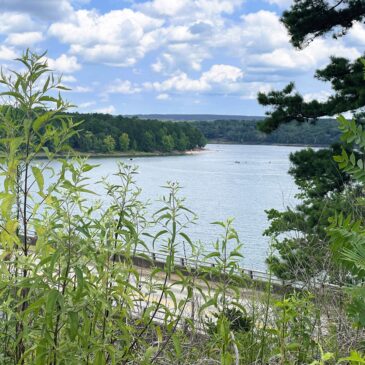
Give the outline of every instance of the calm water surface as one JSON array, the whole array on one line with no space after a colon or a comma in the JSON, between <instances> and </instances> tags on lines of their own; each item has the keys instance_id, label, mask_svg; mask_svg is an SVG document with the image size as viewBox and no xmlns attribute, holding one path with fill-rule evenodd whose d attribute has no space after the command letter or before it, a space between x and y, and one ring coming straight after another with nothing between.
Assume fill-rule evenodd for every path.
<instances>
[{"instance_id":1,"label":"calm water surface","mask_svg":"<svg viewBox=\"0 0 365 365\"><path fill-rule=\"evenodd\" d=\"M268 225L265 210L270 208L283 209L287 206L295 205L294 195L297 191L293 180L287 173L290 164L288 158L289 154L300 149L296 147L275 146L219 145L211 144L206 147L206 151L191 155L183 156L136 158L132 161L128 159L92 158L90 162L101 165L93 172L93 178L97 179L108 174L112 175L116 170L117 160L124 160L139 166L139 174L136 178L139 186L143 189L142 198L153 202L152 209L161 206L157 201L166 191L161 187L168 181L177 181L183 186L182 193L186 198L186 205L199 216L198 224L191 227L189 234L195 240L201 240L208 250L221 231L218 227L212 226L211 222L231 217L235 218L234 225L244 245L243 252L244 257L243 265L248 268L265 270L265 258L268 253L269 239L261 234Z\"/></svg>"}]
</instances>

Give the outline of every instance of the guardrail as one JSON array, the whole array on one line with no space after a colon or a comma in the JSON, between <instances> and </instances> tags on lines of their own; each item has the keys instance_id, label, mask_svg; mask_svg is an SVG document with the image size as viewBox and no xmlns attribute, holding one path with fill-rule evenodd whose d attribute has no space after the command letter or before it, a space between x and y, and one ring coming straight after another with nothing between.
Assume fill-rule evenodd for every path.
<instances>
[{"instance_id":1,"label":"guardrail","mask_svg":"<svg viewBox=\"0 0 365 365\"><path fill-rule=\"evenodd\" d=\"M252 281L260 283L270 283L275 286L280 287L288 287L294 289L305 290L310 284L311 288L322 289L326 289L336 291L341 290L340 286L326 282L322 282L314 279L312 282L308 283L302 281L284 280L277 277L267 272L253 269L249 269L241 267L238 271L252 280ZM197 269L209 266L214 267L216 263L209 261L201 261L180 256L174 254L174 265L175 265L181 268L190 268ZM167 255L160 252L143 250L135 250L134 256L136 259L141 258L147 258L154 263L162 265L166 263ZM35 245L37 238L35 235L29 237L28 241L30 245Z\"/></svg>"},{"instance_id":2,"label":"guardrail","mask_svg":"<svg viewBox=\"0 0 365 365\"><path fill-rule=\"evenodd\" d=\"M290 287L290 288L303 290L308 288L308 283L301 281L284 280L276 277L268 272L240 267L238 271L253 281L263 283L270 283L279 287ZM214 267L216 263L209 261L201 261L187 258L182 256L174 255L174 265L183 268L188 268L197 269L209 266ZM137 258L146 258L157 264L165 264L168 256L160 252L141 250L136 250L134 257ZM341 287L337 285L316 280L312 280L310 284L312 288L335 290L340 290Z\"/></svg>"}]
</instances>

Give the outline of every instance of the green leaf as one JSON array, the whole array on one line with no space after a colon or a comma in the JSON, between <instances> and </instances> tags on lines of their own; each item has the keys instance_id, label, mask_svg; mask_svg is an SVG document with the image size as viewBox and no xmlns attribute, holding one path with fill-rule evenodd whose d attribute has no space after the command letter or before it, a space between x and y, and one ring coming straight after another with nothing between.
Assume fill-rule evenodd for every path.
<instances>
[{"instance_id":1,"label":"green leaf","mask_svg":"<svg viewBox=\"0 0 365 365\"><path fill-rule=\"evenodd\" d=\"M53 323L53 319L55 312L55 307L59 297L60 293L55 289L51 289L48 294L47 296L46 307L46 322L48 327L52 329Z\"/></svg>"},{"instance_id":2,"label":"green leaf","mask_svg":"<svg viewBox=\"0 0 365 365\"><path fill-rule=\"evenodd\" d=\"M97 352L95 356L94 363L92 364L97 365L105 365L106 361L105 363L105 357L104 352L100 350L100 351Z\"/></svg>"},{"instance_id":3,"label":"green leaf","mask_svg":"<svg viewBox=\"0 0 365 365\"><path fill-rule=\"evenodd\" d=\"M172 336L172 339L175 351L176 356L179 361L182 357L182 349L179 337L178 336L175 332Z\"/></svg>"},{"instance_id":4,"label":"green leaf","mask_svg":"<svg viewBox=\"0 0 365 365\"><path fill-rule=\"evenodd\" d=\"M156 352L158 348L151 346L145 351L144 357L143 357L141 365L151 365L152 363L152 358Z\"/></svg>"},{"instance_id":5,"label":"green leaf","mask_svg":"<svg viewBox=\"0 0 365 365\"><path fill-rule=\"evenodd\" d=\"M33 130L36 132L38 132L41 127L47 122L51 119L50 118L56 113L53 111L49 111L37 117L33 123Z\"/></svg>"},{"instance_id":6,"label":"green leaf","mask_svg":"<svg viewBox=\"0 0 365 365\"><path fill-rule=\"evenodd\" d=\"M44 179L43 175L41 171L38 167L34 166L32 166L32 171L38 186L40 192L43 192L44 186Z\"/></svg>"},{"instance_id":7,"label":"green leaf","mask_svg":"<svg viewBox=\"0 0 365 365\"><path fill-rule=\"evenodd\" d=\"M73 341L76 337L78 332L79 322L78 313L76 312L69 312L69 321L70 339Z\"/></svg>"},{"instance_id":8,"label":"green leaf","mask_svg":"<svg viewBox=\"0 0 365 365\"><path fill-rule=\"evenodd\" d=\"M75 272L77 280L77 288L76 297L80 297L82 294L84 286L84 282L83 273L79 267L75 267Z\"/></svg>"}]
</instances>

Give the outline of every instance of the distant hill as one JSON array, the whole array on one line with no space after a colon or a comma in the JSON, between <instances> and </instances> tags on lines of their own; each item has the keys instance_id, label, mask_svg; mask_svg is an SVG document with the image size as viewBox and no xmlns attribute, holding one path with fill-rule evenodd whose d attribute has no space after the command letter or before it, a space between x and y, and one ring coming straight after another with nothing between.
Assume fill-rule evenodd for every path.
<instances>
[{"instance_id":1,"label":"distant hill","mask_svg":"<svg viewBox=\"0 0 365 365\"><path fill-rule=\"evenodd\" d=\"M264 134L257 129L258 120L227 120L205 121L198 121L191 123L197 127L210 142L221 143L261 144L286 144L303 145L324 146L332 144L339 141L340 133L337 121L332 119L319 119L315 124L307 123L301 123L293 122L281 125L279 128L270 134Z\"/></svg>"},{"instance_id":2,"label":"distant hill","mask_svg":"<svg viewBox=\"0 0 365 365\"><path fill-rule=\"evenodd\" d=\"M265 118L261 116L255 116L233 115L226 115L204 114L140 114L138 115L134 115L141 119L153 119L163 121L208 121L223 120L254 121L259 121Z\"/></svg>"}]
</instances>

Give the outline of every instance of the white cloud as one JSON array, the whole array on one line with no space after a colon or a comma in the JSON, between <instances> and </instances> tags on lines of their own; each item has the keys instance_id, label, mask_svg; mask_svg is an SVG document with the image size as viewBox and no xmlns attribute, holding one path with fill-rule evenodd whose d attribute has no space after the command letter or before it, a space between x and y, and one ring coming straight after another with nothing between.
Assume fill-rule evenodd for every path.
<instances>
[{"instance_id":1,"label":"white cloud","mask_svg":"<svg viewBox=\"0 0 365 365\"><path fill-rule=\"evenodd\" d=\"M69 56L65 54L62 54L61 56L56 59L49 58L47 59L49 67L53 70L54 70L61 73L72 73L77 71L81 69L81 65L78 62L77 58L74 56Z\"/></svg>"},{"instance_id":2,"label":"white cloud","mask_svg":"<svg viewBox=\"0 0 365 365\"><path fill-rule=\"evenodd\" d=\"M62 77L62 81L65 82L72 83L77 81L77 80L74 76L70 75L63 75Z\"/></svg>"},{"instance_id":3,"label":"white cloud","mask_svg":"<svg viewBox=\"0 0 365 365\"><path fill-rule=\"evenodd\" d=\"M213 65L209 70L203 73L199 79L192 79L185 73L180 71L171 77L162 82L145 83L144 85L146 89L152 89L160 92L164 92L172 90L179 92L205 92L213 89L214 88L220 88L228 93L234 89L236 83L242 79L244 74L240 68L229 65Z\"/></svg>"},{"instance_id":4,"label":"white cloud","mask_svg":"<svg viewBox=\"0 0 365 365\"><path fill-rule=\"evenodd\" d=\"M289 37L284 26L280 21L279 17L276 13L264 10L243 15L240 17L240 21L235 22L229 26L225 25L216 29L212 27L208 41L209 47L214 47L225 48L233 52L235 56L239 56L248 52L253 52L257 53L267 50L272 50L277 47L289 46Z\"/></svg>"},{"instance_id":5,"label":"white cloud","mask_svg":"<svg viewBox=\"0 0 365 365\"><path fill-rule=\"evenodd\" d=\"M94 101L89 101L91 102L85 102L78 105L77 107L82 109L86 109L96 104Z\"/></svg>"},{"instance_id":6,"label":"white cloud","mask_svg":"<svg viewBox=\"0 0 365 365\"><path fill-rule=\"evenodd\" d=\"M148 9L148 8L162 15L173 16L177 15L180 12L189 7L189 1L183 0L155 0L143 6Z\"/></svg>"},{"instance_id":7,"label":"white cloud","mask_svg":"<svg viewBox=\"0 0 365 365\"><path fill-rule=\"evenodd\" d=\"M144 85L146 89L153 89L159 92L169 91L172 90L180 92L201 92L206 91L211 89L211 87L208 83L201 79L190 79L186 73L182 72L178 72L173 76L166 80L162 82L145 83Z\"/></svg>"},{"instance_id":8,"label":"white cloud","mask_svg":"<svg viewBox=\"0 0 365 365\"><path fill-rule=\"evenodd\" d=\"M353 26L349 31L348 34L350 40L361 46L363 46L365 43L365 25L362 23L356 22Z\"/></svg>"},{"instance_id":9,"label":"white cloud","mask_svg":"<svg viewBox=\"0 0 365 365\"><path fill-rule=\"evenodd\" d=\"M166 93L161 93L163 94L158 94L156 98L158 100L163 100L161 101L165 100L169 100L170 99L170 95Z\"/></svg>"},{"instance_id":10,"label":"white cloud","mask_svg":"<svg viewBox=\"0 0 365 365\"><path fill-rule=\"evenodd\" d=\"M243 4L243 0L155 0L136 5L136 8L151 14L177 18L185 18L194 19L198 18L203 19L210 17L215 17L222 14L232 14L234 10Z\"/></svg>"},{"instance_id":11,"label":"white cloud","mask_svg":"<svg viewBox=\"0 0 365 365\"><path fill-rule=\"evenodd\" d=\"M141 92L142 90L141 88L137 86L132 84L129 80L122 80L118 79L106 88L106 93L132 94L133 94Z\"/></svg>"},{"instance_id":12,"label":"white cloud","mask_svg":"<svg viewBox=\"0 0 365 365\"><path fill-rule=\"evenodd\" d=\"M277 5L278 6L282 8L288 8L293 4L293 0L266 0L268 3Z\"/></svg>"},{"instance_id":13,"label":"white cloud","mask_svg":"<svg viewBox=\"0 0 365 365\"><path fill-rule=\"evenodd\" d=\"M331 93L323 90L318 92L308 93L304 94L303 97L305 102L310 102L316 100L320 102L325 102L331 95Z\"/></svg>"},{"instance_id":14,"label":"white cloud","mask_svg":"<svg viewBox=\"0 0 365 365\"><path fill-rule=\"evenodd\" d=\"M19 56L15 51L13 48L5 46L6 45L0 45L0 59L5 60L13 60Z\"/></svg>"},{"instance_id":15,"label":"white cloud","mask_svg":"<svg viewBox=\"0 0 365 365\"><path fill-rule=\"evenodd\" d=\"M28 47L40 42L44 40L43 34L40 32L26 32L22 33L10 33L6 39L5 42L11 44L15 46L26 46Z\"/></svg>"},{"instance_id":16,"label":"white cloud","mask_svg":"<svg viewBox=\"0 0 365 365\"><path fill-rule=\"evenodd\" d=\"M267 93L273 89L272 85L268 83L258 82L250 82L242 84L241 90L240 90L242 94L241 93L240 99L245 100L253 100L257 99L257 95L260 91L261 92Z\"/></svg>"},{"instance_id":17,"label":"white cloud","mask_svg":"<svg viewBox=\"0 0 365 365\"><path fill-rule=\"evenodd\" d=\"M0 0L1 11L8 11L12 12L25 14L29 14L36 17L47 19L58 19L64 17L68 17L72 15L73 9L71 5L69 0L25 0Z\"/></svg>"},{"instance_id":18,"label":"white cloud","mask_svg":"<svg viewBox=\"0 0 365 365\"><path fill-rule=\"evenodd\" d=\"M116 108L112 105L108 105L110 106L99 108L94 110L95 113L112 114L114 114L116 112Z\"/></svg>"},{"instance_id":19,"label":"white cloud","mask_svg":"<svg viewBox=\"0 0 365 365\"><path fill-rule=\"evenodd\" d=\"M20 32L24 32L34 30L36 26L35 22L31 18L28 14L5 12L3 8L0 17L0 33ZM1 6L1 1L0 4Z\"/></svg>"},{"instance_id":20,"label":"white cloud","mask_svg":"<svg viewBox=\"0 0 365 365\"><path fill-rule=\"evenodd\" d=\"M88 61L97 62L118 66L129 66L134 64L145 55L154 44L154 40L149 39L148 32L163 25L163 21L129 9L114 10L102 15L93 10L80 10L76 12L73 18L69 21L58 22L51 25L49 29L49 34L57 38L62 42L70 45L70 52L83 58Z\"/></svg>"},{"instance_id":21,"label":"white cloud","mask_svg":"<svg viewBox=\"0 0 365 365\"><path fill-rule=\"evenodd\" d=\"M93 91L93 88L88 86L78 86L74 87L68 87L72 90L69 90L69 92L78 93L88 93Z\"/></svg>"},{"instance_id":22,"label":"white cloud","mask_svg":"<svg viewBox=\"0 0 365 365\"><path fill-rule=\"evenodd\" d=\"M353 59L360 57L361 53L354 47L347 47L341 43L341 40L334 41L330 40L317 39L302 51L298 51L292 48L279 48L267 53L252 55L249 58L251 64L272 67L275 69L295 69L303 71L307 71L323 66L329 62L329 56L341 56Z\"/></svg>"},{"instance_id":23,"label":"white cloud","mask_svg":"<svg viewBox=\"0 0 365 365\"><path fill-rule=\"evenodd\" d=\"M167 47L165 52L161 53L156 62L152 65L152 69L156 72L161 72L165 74L171 74L178 69L186 69L196 71L200 71L202 67L202 62L210 57L210 55L203 46L184 43L180 43L176 44L172 44Z\"/></svg>"},{"instance_id":24,"label":"white cloud","mask_svg":"<svg viewBox=\"0 0 365 365\"><path fill-rule=\"evenodd\" d=\"M237 67L229 65L224 65L213 65L210 70L202 74L202 79L209 83L218 83L235 82L243 78L243 73L241 69Z\"/></svg>"}]
</instances>

